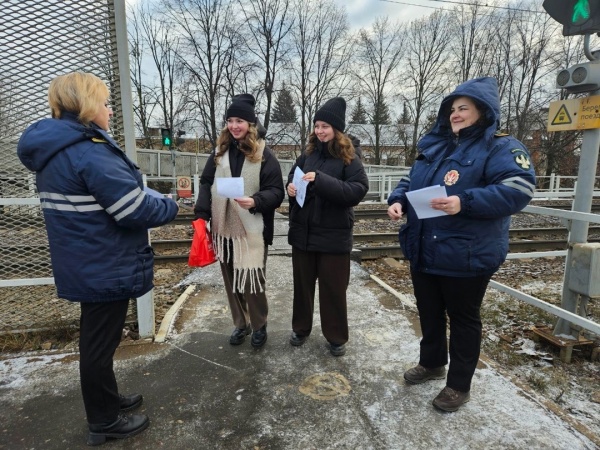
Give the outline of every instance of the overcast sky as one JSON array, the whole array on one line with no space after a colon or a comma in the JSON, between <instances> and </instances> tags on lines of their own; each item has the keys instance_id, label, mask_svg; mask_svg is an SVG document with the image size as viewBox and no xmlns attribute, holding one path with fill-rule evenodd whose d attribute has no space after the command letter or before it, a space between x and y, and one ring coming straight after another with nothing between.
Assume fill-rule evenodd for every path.
<instances>
[{"instance_id":1,"label":"overcast sky","mask_svg":"<svg viewBox=\"0 0 600 450\"><path fill-rule=\"evenodd\" d=\"M350 28L357 29L370 26L374 21L376 17L388 16L393 20L398 20L402 22L406 22L424 16L429 15L437 9L441 9L445 4L439 1L433 0L332 0L340 6L345 6L348 14ZM142 0L125 0L127 4L135 4Z\"/></svg>"},{"instance_id":2,"label":"overcast sky","mask_svg":"<svg viewBox=\"0 0 600 450\"><path fill-rule=\"evenodd\" d=\"M443 3L429 0L393 0L389 1L379 0L333 0L341 6L345 5L351 28L360 28L370 26L374 21L376 17L388 17L392 20L397 20L401 22L407 22L414 19L431 14L436 9L440 9Z\"/></svg>"}]
</instances>

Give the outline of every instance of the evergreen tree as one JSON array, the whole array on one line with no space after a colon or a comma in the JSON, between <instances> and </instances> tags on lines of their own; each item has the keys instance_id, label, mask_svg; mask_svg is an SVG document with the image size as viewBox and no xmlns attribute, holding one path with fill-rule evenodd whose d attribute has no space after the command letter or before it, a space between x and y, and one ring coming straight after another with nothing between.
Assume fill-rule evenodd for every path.
<instances>
[{"instance_id":1,"label":"evergreen tree","mask_svg":"<svg viewBox=\"0 0 600 450\"><path fill-rule=\"evenodd\" d=\"M297 116L292 96L289 90L284 85L278 94L276 99L271 118L271 122L286 123L295 123L297 120Z\"/></svg>"},{"instance_id":2,"label":"evergreen tree","mask_svg":"<svg viewBox=\"0 0 600 450\"><path fill-rule=\"evenodd\" d=\"M403 104L403 109L402 114L399 119L399 123L402 124L410 124L411 122L411 116L406 103Z\"/></svg>"},{"instance_id":3,"label":"evergreen tree","mask_svg":"<svg viewBox=\"0 0 600 450\"><path fill-rule=\"evenodd\" d=\"M351 117L350 123L361 124L366 124L367 122L367 114L366 110L363 105L360 97L359 97L354 110Z\"/></svg>"},{"instance_id":4,"label":"evergreen tree","mask_svg":"<svg viewBox=\"0 0 600 450\"><path fill-rule=\"evenodd\" d=\"M383 100L376 105L375 104L375 109L372 120L372 124L386 125L390 125L391 120L388 106Z\"/></svg>"}]
</instances>

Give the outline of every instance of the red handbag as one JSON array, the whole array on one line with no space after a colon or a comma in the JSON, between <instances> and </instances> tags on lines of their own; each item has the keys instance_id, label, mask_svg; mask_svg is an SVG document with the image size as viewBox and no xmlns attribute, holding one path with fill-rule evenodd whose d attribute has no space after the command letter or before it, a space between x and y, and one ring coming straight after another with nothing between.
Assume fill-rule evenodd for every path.
<instances>
[{"instance_id":1,"label":"red handbag","mask_svg":"<svg viewBox=\"0 0 600 450\"><path fill-rule=\"evenodd\" d=\"M206 225L206 221L202 219L198 219L192 222L192 225L194 229L194 233L191 248L189 254L188 265L191 267L204 267L217 261L214 250L211 237Z\"/></svg>"}]
</instances>

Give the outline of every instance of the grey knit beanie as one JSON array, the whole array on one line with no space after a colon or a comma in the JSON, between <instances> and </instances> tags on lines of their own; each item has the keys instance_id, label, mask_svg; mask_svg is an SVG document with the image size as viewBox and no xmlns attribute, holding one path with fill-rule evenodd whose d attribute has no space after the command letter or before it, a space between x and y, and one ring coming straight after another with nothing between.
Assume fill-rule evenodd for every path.
<instances>
[{"instance_id":1,"label":"grey knit beanie","mask_svg":"<svg viewBox=\"0 0 600 450\"><path fill-rule=\"evenodd\" d=\"M345 123L346 101L341 97L335 97L324 103L316 112L313 122L320 121L326 122L339 131L343 132L345 128Z\"/></svg>"},{"instance_id":2,"label":"grey knit beanie","mask_svg":"<svg viewBox=\"0 0 600 450\"><path fill-rule=\"evenodd\" d=\"M245 93L236 95L232 98L232 102L228 108L226 112L226 119L233 117L237 117L252 123L256 123L255 106L255 98L251 94Z\"/></svg>"}]
</instances>

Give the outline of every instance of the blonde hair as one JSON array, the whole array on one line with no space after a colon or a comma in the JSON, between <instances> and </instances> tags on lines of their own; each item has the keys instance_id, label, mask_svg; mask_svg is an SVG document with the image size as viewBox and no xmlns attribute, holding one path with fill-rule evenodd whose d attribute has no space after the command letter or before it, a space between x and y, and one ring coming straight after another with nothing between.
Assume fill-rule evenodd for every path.
<instances>
[{"instance_id":1,"label":"blonde hair","mask_svg":"<svg viewBox=\"0 0 600 450\"><path fill-rule=\"evenodd\" d=\"M257 162L261 159L256 155L258 148L259 135L257 126L253 123L249 123L249 128L245 138L239 141L239 149L250 162ZM233 138L226 125L222 130L217 142L217 151L215 155L215 161L218 165L220 157L229 149L230 144Z\"/></svg>"},{"instance_id":2,"label":"blonde hair","mask_svg":"<svg viewBox=\"0 0 600 450\"><path fill-rule=\"evenodd\" d=\"M343 133L333 127L335 137L326 143L329 153L334 157L343 160L345 165L349 165L355 156L355 150L351 140ZM315 150L318 140L313 130L309 136L306 151L307 154L311 154Z\"/></svg>"},{"instance_id":3,"label":"blonde hair","mask_svg":"<svg viewBox=\"0 0 600 450\"><path fill-rule=\"evenodd\" d=\"M51 109L51 114L53 118L60 118L63 112L70 112L78 115L79 121L89 127L90 122L97 116L99 108L98 106L101 102L105 102L109 96L109 91L105 83L99 78L93 74L82 72L73 72L67 74L61 75L53 79L49 85L48 94L48 102Z\"/></svg>"}]
</instances>

